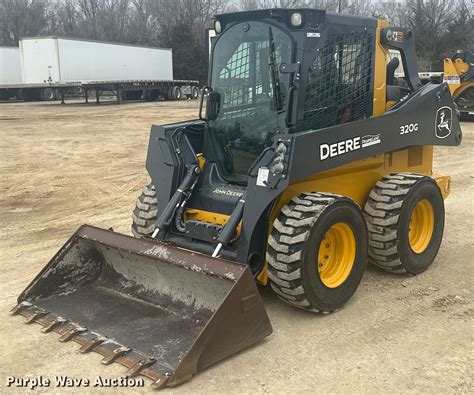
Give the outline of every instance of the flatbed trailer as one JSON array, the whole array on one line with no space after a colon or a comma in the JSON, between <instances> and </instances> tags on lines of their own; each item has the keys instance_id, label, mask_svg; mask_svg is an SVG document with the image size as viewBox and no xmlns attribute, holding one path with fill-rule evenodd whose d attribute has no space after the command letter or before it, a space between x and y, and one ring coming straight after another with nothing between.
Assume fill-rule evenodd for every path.
<instances>
[{"instance_id":1,"label":"flatbed trailer","mask_svg":"<svg viewBox=\"0 0 474 395\"><path fill-rule=\"evenodd\" d=\"M108 94L106 96L115 95L118 103L129 100L142 100L151 101L160 99L169 100L180 100L185 98L196 99L199 97L199 81L193 80L96 80L92 81L83 81L59 83L50 82L36 84L32 83L10 84L0 85L0 100L6 100L10 98L15 98L25 101L45 101L60 100L63 105L67 96L83 96L86 104L91 97L91 92L95 97L95 103L99 104L101 95Z\"/></svg>"}]
</instances>

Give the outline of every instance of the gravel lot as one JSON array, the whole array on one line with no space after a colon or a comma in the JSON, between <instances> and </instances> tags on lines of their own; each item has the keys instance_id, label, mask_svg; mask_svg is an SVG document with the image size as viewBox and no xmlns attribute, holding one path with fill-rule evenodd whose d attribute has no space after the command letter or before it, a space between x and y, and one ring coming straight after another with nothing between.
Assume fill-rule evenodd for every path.
<instances>
[{"instance_id":1,"label":"gravel lot","mask_svg":"<svg viewBox=\"0 0 474 395\"><path fill-rule=\"evenodd\" d=\"M452 175L452 192L446 203L447 219L444 240L437 259L428 271L416 277L393 276L369 267L355 298L341 311L328 316L311 315L285 305L267 289L261 290L275 333L262 343L201 373L185 385L168 391L176 393L291 393L297 392L390 393L413 392L438 393L451 392L474 393L474 385L473 222L474 204L474 123L463 122L464 142L459 148L436 148L435 173ZM42 334L38 325L24 325L22 317L9 317L8 310L14 306L17 296L73 232L83 223L114 229L119 232L130 234L131 211L139 192L148 179L144 166L150 125L196 118L197 101L86 105L79 104L0 103L0 292L0 315L2 324L0 373L2 393L33 393L29 389L5 387L6 377L44 377L67 376L76 378L119 377L126 371L121 365L102 366L99 354L79 354L75 343L59 343L57 334ZM111 393L112 389L102 388L63 389L52 386L38 389L35 393L65 393L78 392ZM150 392L147 380L143 389L121 389L114 392Z\"/></svg>"}]
</instances>

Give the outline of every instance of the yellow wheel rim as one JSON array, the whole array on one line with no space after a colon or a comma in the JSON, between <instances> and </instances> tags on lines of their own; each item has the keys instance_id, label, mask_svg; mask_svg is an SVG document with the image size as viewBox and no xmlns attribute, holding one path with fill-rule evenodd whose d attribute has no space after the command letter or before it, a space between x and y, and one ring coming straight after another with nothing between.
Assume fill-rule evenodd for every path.
<instances>
[{"instance_id":1,"label":"yellow wheel rim","mask_svg":"<svg viewBox=\"0 0 474 395\"><path fill-rule=\"evenodd\" d=\"M356 243L354 234L352 230L347 224L341 223L336 223L327 231L319 247L318 254L318 270L320 278L324 285L329 288L336 288L346 281L351 271L354 264L356 253Z\"/></svg>"},{"instance_id":2,"label":"yellow wheel rim","mask_svg":"<svg viewBox=\"0 0 474 395\"><path fill-rule=\"evenodd\" d=\"M434 211L431 204L428 200L424 199L417 203L412 212L409 227L408 239L411 249L416 253L420 254L427 248L431 240L434 228Z\"/></svg>"}]
</instances>

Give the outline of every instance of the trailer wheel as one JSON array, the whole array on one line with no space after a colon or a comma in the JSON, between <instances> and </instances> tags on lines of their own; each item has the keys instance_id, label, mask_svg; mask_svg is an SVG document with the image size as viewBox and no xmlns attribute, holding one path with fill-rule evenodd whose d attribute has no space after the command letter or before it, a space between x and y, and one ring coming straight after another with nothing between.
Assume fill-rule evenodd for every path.
<instances>
[{"instance_id":1,"label":"trailer wheel","mask_svg":"<svg viewBox=\"0 0 474 395\"><path fill-rule=\"evenodd\" d=\"M155 188L153 184L149 184L143 188L142 192L136 201L135 209L133 210L131 231L134 236L138 238L149 237L155 229L155 225L157 217L157 200Z\"/></svg>"},{"instance_id":2,"label":"trailer wheel","mask_svg":"<svg viewBox=\"0 0 474 395\"><path fill-rule=\"evenodd\" d=\"M52 101L56 99L55 90L52 88L44 88L40 93L40 99L43 101Z\"/></svg>"},{"instance_id":3,"label":"trailer wheel","mask_svg":"<svg viewBox=\"0 0 474 395\"><path fill-rule=\"evenodd\" d=\"M369 262L385 271L396 273L418 274L426 270L433 262L438 252L442 240L444 227L444 201L440 190L435 180L424 175L411 173L395 173L385 177L378 182L370 194L365 207L365 213L369 234Z\"/></svg>"},{"instance_id":4,"label":"trailer wheel","mask_svg":"<svg viewBox=\"0 0 474 395\"><path fill-rule=\"evenodd\" d=\"M180 87L176 86L172 88L171 95L173 100L181 100L182 98L182 92Z\"/></svg>"},{"instance_id":5,"label":"trailer wheel","mask_svg":"<svg viewBox=\"0 0 474 395\"><path fill-rule=\"evenodd\" d=\"M27 102L28 101L40 100L40 90L36 89L25 89L21 88L18 92L18 98L23 101Z\"/></svg>"},{"instance_id":6,"label":"trailer wheel","mask_svg":"<svg viewBox=\"0 0 474 395\"><path fill-rule=\"evenodd\" d=\"M159 95L159 91L155 89L143 91L143 96L146 101L156 101Z\"/></svg>"},{"instance_id":7,"label":"trailer wheel","mask_svg":"<svg viewBox=\"0 0 474 395\"><path fill-rule=\"evenodd\" d=\"M329 313L341 307L350 299L357 289L365 270L367 261L367 243L368 239L365 221L361 210L353 201L346 197L324 193L303 193L298 197L294 197L289 204L285 205L274 222L267 249L268 276L272 288L281 300L304 310L321 313Z\"/></svg>"},{"instance_id":8,"label":"trailer wheel","mask_svg":"<svg viewBox=\"0 0 474 395\"><path fill-rule=\"evenodd\" d=\"M199 88L195 86L192 89L192 99L197 99L199 96Z\"/></svg>"}]
</instances>

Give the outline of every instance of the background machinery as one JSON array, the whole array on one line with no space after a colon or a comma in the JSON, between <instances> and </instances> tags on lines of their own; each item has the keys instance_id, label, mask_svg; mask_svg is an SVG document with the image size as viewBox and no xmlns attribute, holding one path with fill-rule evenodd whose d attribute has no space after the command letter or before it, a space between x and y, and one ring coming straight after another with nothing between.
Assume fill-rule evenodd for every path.
<instances>
[{"instance_id":1,"label":"background machinery","mask_svg":"<svg viewBox=\"0 0 474 395\"><path fill-rule=\"evenodd\" d=\"M464 50L455 50L450 57L444 59L444 72L443 81L448 83L453 98L458 107L461 114L474 116L474 54L472 51Z\"/></svg>"},{"instance_id":2,"label":"background machinery","mask_svg":"<svg viewBox=\"0 0 474 395\"><path fill-rule=\"evenodd\" d=\"M255 283L269 284L281 300L306 311L328 313L341 307L353 296L365 271L367 260L388 272L418 274L426 270L435 259L442 239L444 224L444 200L450 189L449 176L432 177L433 145L457 146L461 141L460 125L448 85L421 84L417 72L412 31L389 26L386 21L306 9L274 9L220 15L216 18L209 86L204 90L199 120L152 127L146 165L152 182L143 189L134 209L132 231L138 239L85 225L79 229L20 296L14 312L44 326L43 331L58 331L63 341L73 340L81 344L81 350L103 353L105 364L115 361L129 367L128 375L142 374L155 380L155 386L174 385L189 379L194 373L270 335L271 327ZM387 63L388 49L400 50L407 88L394 85L395 60Z\"/></svg>"}]
</instances>

